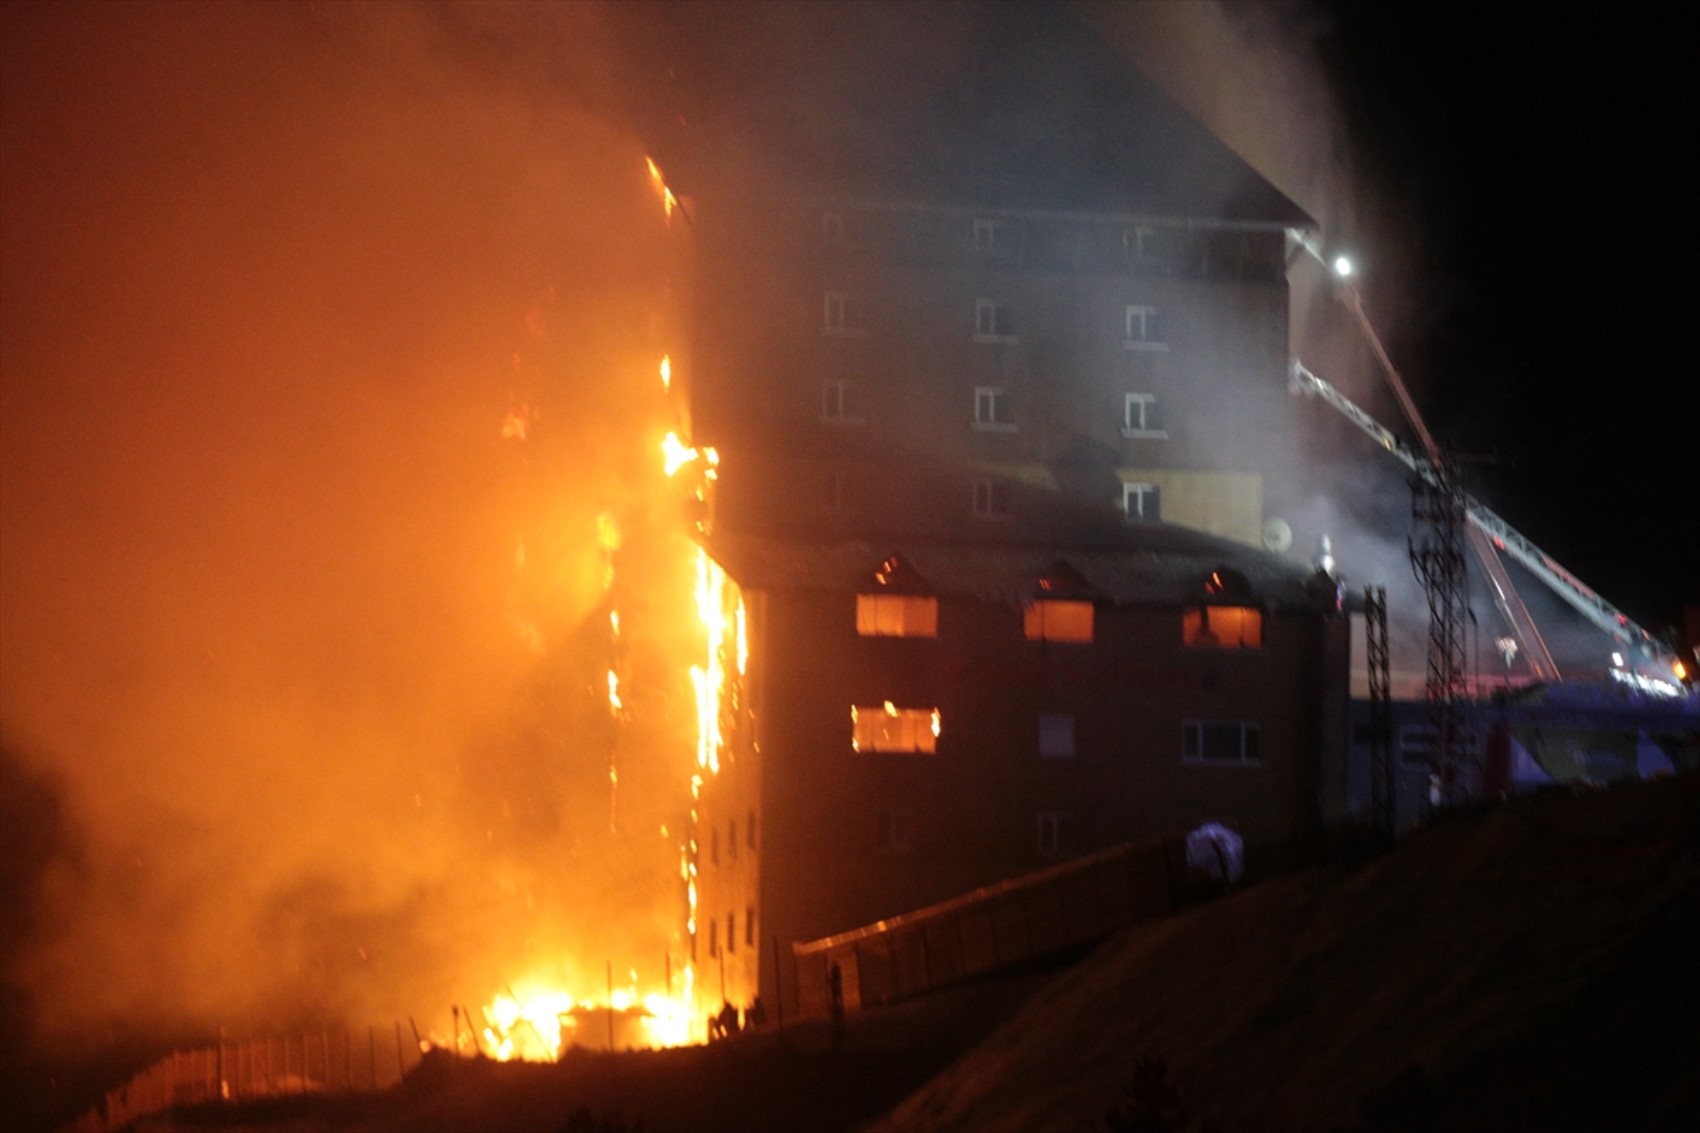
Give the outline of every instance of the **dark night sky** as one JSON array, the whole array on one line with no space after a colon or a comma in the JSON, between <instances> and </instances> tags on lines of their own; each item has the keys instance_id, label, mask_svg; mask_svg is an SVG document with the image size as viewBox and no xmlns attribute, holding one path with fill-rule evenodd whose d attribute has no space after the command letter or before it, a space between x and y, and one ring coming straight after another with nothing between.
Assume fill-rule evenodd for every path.
<instances>
[{"instance_id":1,"label":"dark night sky","mask_svg":"<svg viewBox=\"0 0 1700 1133\"><path fill-rule=\"evenodd\" d=\"M1676 620L1682 604L1700 601L1694 517L1694 412L1681 375L1695 372L1690 334L1696 306L1691 176L1682 155L1692 153L1692 48L1672 17L1643 10L1570 19L1551 12L1514 18L1508 8L1402 2L1319 4L1327 28L1320 45L1337 90L1363 187L1359 217L1374 217L1377 238L1411 268L1394 300L1370 262L1363 292L1372 317L1393 302L1408 311L1390 345L1437 431L1463 452L1498 452L1501 465L1473 470L1474 486L1491 506L1612 601L1649 626Z\"/></svg>"}]
</instances>

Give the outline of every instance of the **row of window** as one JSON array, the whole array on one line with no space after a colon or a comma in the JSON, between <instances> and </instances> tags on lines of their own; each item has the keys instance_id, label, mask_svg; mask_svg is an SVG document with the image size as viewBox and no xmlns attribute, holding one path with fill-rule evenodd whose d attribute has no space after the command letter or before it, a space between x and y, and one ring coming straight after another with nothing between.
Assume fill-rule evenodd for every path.
<instances>
[{"instance_id":1,"label":"row of window","mask_svg":"<svg viewBox=\"0 0 1700 1133\"><path fill-rule=\"evenodd\" d=\"M1073 835L1074 819L1069 813L1060 811L1040 811L1035 814L1036 850L1041 857L1057 857L1072 854L1075 848ZM914 830L911 817L904 812L882 811L876 816L874 844L877 850L889 853L908 853L913 847Z\"/></svg>"},{"instance_id":2,"label":"row of window","mask_svg":"<svg viewBox=\"0 0 1700 1133\"><path fill-rule=\"evenodd\" d=\"M942 720L938 708L901 708L888 701L881 706L851 706L850 713L852 725L852 750L861 753L936 755ZM1181 751L1182 763L1213 764L1260 764L1258 724L1248 721L1191 721L1183 721ZM1072 759L1076 756L1074 715L1069 713L1040 713L1037 722L1037 753L1045 759Z\"/></svg>"},{"instance_id":3,"label":"row of window","mask_svg":"<svg viewBox=\"0 0 1700 1133\"><path fill-rule=\"evenodd\" d=\"M1163 334L1163 320L1157 308L1149 305L1125 305L1120 342L1126 350L1169 350ZM861 301L850 292L832 290L824 294L822 330L824 334L842 337L860 337L868 334ZM1014 343L1019 341L1016 325L1008 304L1001 299L983 297L975 299L973 340L981 342Z\"/></svg>"},{"instance_id":4,"label":"row of window","mask_svg":"<svg viewBox=\"0 0 1700 1133\"><path fill-rule=\"evenodd\" d=\"M727 912L724 941L727 954L735 954L738 946L737 917L736 912ZM720 956L721 944L720 925L717 917L708 921L708 936L707 947L709 959ZM752 948L755 944L756 915L753 906L746 906L744 917L743 944Z\"/></svg>"},{"instance_id":5,"label":"row of window","mask_svg":"<svg viewBox=\"0 0 1700 1133\"><path fill-rule=\"evenodd\" d=\"M1156 395L1148 392L1129 392L1124 394L1121 415L1121 430L1124 436L1151 439L1167 439L1160 402ZM971 424L976 430L1013 432L1017 430L1010 391L1003 386L978 386L973 391ZM858 425L865 421L855 383L842 379L830 379L821 382L819 416L822 423Z\"/></svg>"},{"instance_id":6,"label":"row of window","mask_svg":"<svg viewBox=\"0 0 1700 1133\"><path fill-rule=\"evenodd\" d=\"M1112 230L1122 258L1132 265L1162 266L1183 260L1193 262L1207 275L1226 274L1234 277L1279 278L1283 267L1280 241L1263 234L1237 232L1185 233L1153 225L1135 225ZM973 252L994 260L1020 255L1026 247L1027 226L1005 217L974 217L960 231ZM823 245L833 248L849 247L857 242L843 211L823 211L819 225Z\"/></svg>"},{"instance_id":7,"label":"row of window","mask_svg":"<svg viewBox=\"0 0 1700 1133\"><path fill-rule=\"evenodd\" d=\"M856 629L859 636L936 638L938 634L938 599L929 596L877 593L856 595ZM1182 612L1181 635L1183 646L1256 651L1262 648L1263 613L1257 607L1232 605L1187 606ZM1039 599L1023 607L1023 632L1027 640L1066 643L1092 643L1095 633L1095 607L1091 601L1072 599Z\"/></svg>"},{"instance_id":8,"label":"row of window","mask_svg":"<svg viewBox=\"0 0 1700 1133\"><path fill-rule=\"evenodd\" d=\"M739 822L735 817L728 820L726 844L730 860L737 861L739 854ZM751 851L756 850L756 816L753 808L747 814L744 826L744 844ZM720 829L716 826L710 830L710 863L716 865L720 864L721 846Z\"/></svg>"}]
</instances>

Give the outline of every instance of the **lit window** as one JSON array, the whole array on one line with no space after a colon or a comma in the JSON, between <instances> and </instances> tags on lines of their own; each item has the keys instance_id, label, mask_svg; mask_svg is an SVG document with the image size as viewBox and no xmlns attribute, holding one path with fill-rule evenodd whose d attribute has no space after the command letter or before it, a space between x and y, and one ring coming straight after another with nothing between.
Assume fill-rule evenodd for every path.
<instances>
[{"instance_id":1,"label":"lit window","mask_svg":"<svg viewBox=\"0 0 1700 1133\"><path fill-rule=\"evenodd\" d=\"M861 326L860 304L846 292L830 291L824 294L823 331L828 334L848 336L865 334Z\"/></svg>"},{"instance_id":2,"label":"lit window","mask_svg":"<svg viewBox=\"0 0 1700 1133\"><path fill-rule=\"evenodd\" d=\"M1262 649L1262 612L1256 608L1232 606L1198 606L1184 610L1182 616L1183 643L1190 647L1226 649Z\"/></svg>"},{"instance_id":3,"label":"lit window","mask_svg":"<svg viewBox=\"0 0 1700 1133\"><path fill-rule=\"evenodd\" d=\"M1158 486L1147 482L1123 482L1123 510L1126 521L1131 523L1160 521L1161 516L1160 491Z\"/></svg>"},{"instance_id":4,"label":"lit window","mask_svg":"<svg viewBox=\"0 0 1700 1133\"><path fill-rule=\"evenodd\" d=\"M851 382L840 380L829 380L821 382L821 394L820 417L822 421L846 423L858 423L862 420L855 410L854 387Z\"/></svg>"},{"instance_id":5,"label":"lit window","mask_svg":"<svg viewBox=\"0 0 1700 1133\"><path fill-rule=\"evenodd\" d=\"M976 218L973 222L973 236L975 250L983 252L994 252L1004 249L1007 244L1007 234L1005 222L999 220L986 218Z\"/></svg>"},{"instance_id":6,"label":"lit window","mask_svg":"<svg viewBox=\"0 0 1700 1133\"><path fill-rule=\"evenodd\" d=\"M1148 306L1128 305L1125 309L1125 320L1123 346L1129 349L1167 349L1163 339L1160 316L1156 308Z\"/></svg>"},{"instance_id":7,"label":"lit window","mask_svg":"<svg viewBox=\"0 0 1700 1133\"><path fill-rule=\"evenodd\" d=\"M1124 419L1122 431L1124 436L1163 439L1168 435L1164 428L1160 406L1155 395L1147 393L1126 393L1124 403Z\"/></svg>"},{"instance_id":8,"label":"lit window","mask_svg":"<svg viewBox=\"0 0 1700 1133\"><path fill-rule=\"evenodd\" d=\"M1259 751L1259 728L1256 723L1245 721L1184 721L1183 726L1182 762L1214 764L1256 764L1261 762Z\"/></svg>"},{"instance_id":9,"label":"lit window","mask_svg":"<svg viewBox=\"0 0 1700 1133\"><path fill-rule=\"evenodd\" d=\"M1069 816L1059 812L1039 812L1037 816L1037 848L1040 856L1053 857L1065 855L1068 851L1069 843Z\"/></svg>"},{"instance_id":10,"label":"lit window","mask_svg":"<svg viewBox=\"0 0 1700 1133\"><path fill-rule=\"evenodd\" d=\"M1038 719L1038 744L1040 757L1055 759L1065 759L1075 757L1075 719L1072 714L1058 713L1041 713Z\"/></svg>"},{"instance_id":11,"label":"lit window","mask_svg":"<svg viewBox=\"0 0 1700 1133\"><path fill-rule=\"evenodd\" d=\"M981 298L976 301L975 337L982 341L1014 341L1013 326L1007 310L1000 300Z\"/></svg>"},{"instance_id":12,"label":"lit window","mask_svg":"<svg viewBox=\"0 0 1700 1133\"><path fill-rule=\"evenodd\" d=\"M862 636L937 637L937 598L886 594L858 594L857 599L857 633Z\"/></svg>"},{"instance_id":13,"label":"lit window","mask_svg":"<svg viewBox=\"0 0 1700 1133\"><path fill-rule=\"evenodd\" d=\"M823 242L830 245L841 244L845 242L845 228L842 213L828 211L822 214L821 221L821 229Z\"/></svg>"},{"instance_id":14,"label":"lit window","mask_svg":"<svg viewBox=\"0 0 1700 1133\"><path fill-rule=\"evenodd\" d=\"M1008 486L992 480L980 480L973 484L973 514L981 518L998 518L1007 517L1009 513Z\"/></svg>"},{"instance_id":15,"label":"lit window","mask_svg":"<svg viewBox=\"0 0 1700 1133\"><path fill-rule=\"evenodd\" d=\"M910 848L910 833L908 818L901 813L890 811L883 811L878 814L876 833L876 848L888 852L903 852Z\"/></svg>"},{"instance_id":16,"label":"lit window","mask_svg":"<svg viewBox=\"0 0 1700 1133\"><path fill-rule=\"evenodd\" d=\"M1014 431L1016 427L1013 418L1013 411L1007 390L1000 387L976 387L974 395L974 405L973 428L985 431Z\"/></svg>"},{"instance_id":17,"label":"lit window","mask_svg":"<svg viewBox=\"0 0 1700 1133\"><path fill-rule=\"evenodd\" d=\"M940 730L940 714L936 708L899 708L889 701L880 706L853 706L850 711L853 729L852 748L858 752L879 752L935 754Z\"/></svg>"},{"instance_id":18,"label":"lit window","mask_svg":"<svg viewBox=\"0 0 1700 1133\"><path fill-rule=\"evenodd\" d=\"M1060 642L1089 643L1093 640L1094 622L1094 608L1092 602L1073 600L1037 600L1024 610L1024 631L1027 639Z\"/></svg>"}]
</instances>

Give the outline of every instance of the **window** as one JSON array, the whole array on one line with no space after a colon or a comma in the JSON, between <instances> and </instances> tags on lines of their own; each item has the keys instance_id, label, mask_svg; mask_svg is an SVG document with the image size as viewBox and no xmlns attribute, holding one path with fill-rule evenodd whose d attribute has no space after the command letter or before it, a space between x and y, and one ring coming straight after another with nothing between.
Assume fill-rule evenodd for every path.
<instances>
[{"instance_id":1,"label":"window","mask_svg":"<svg viewBox=\"0 0 1700 1133\"><path fill-rule=\"evenodd\" d=\"M708 954L711 959L719 955L718 918L709 920L709 935Z\"/></svg>"},{"instance_id":2,"label":"window","mask_svg":"<svg viewBox=\"0 0 1700 1133\"><path fill-rule=\"evenodd\" d=\"M1040 856L1053 857L1061 856L1068 853L1070 817L1060 812L1038 812L1037 817L1037 849Z\"/></svg>"},{"instance_id":3,"label":"window","mask_svg":"<svg viewBox=\"0 0 1700 1133\"><path fill-rule=\"evenodd\" d=\"M729 821L727 843L729 858L735 862L738 857L738 849L737 822L734 818Z\"/></svg>"},{"instance_id":4,"label":"window","mask_svg":"<svg viewBox=\"0 0 1700 1133\"><path fill-rule=\"evenodd\" d=\"M1184 610L1182 616L1182 630L1183 642L1187 647L1226 649L1262 649L1262 612L1254 607L1224 606L1198 606Z\"/></svg>"},{"instance_id":5,"label":"window","mask_svg":"<svg viewBox=\"0 0 1700 1133\"><path fill-rule=\"evenodd\" d=\"M753 809L747 812L746 821L746 843L748 848L753 851L757 848L756 829L756 814Z\"/></svg>"},{"instance_id":6,"label":"window","mask_svg":"<svg viewBox=\"0 0 1700 1133\"><path fill-rule=\"evenodd\" d=\"M735 953L737 940L736 929L736 912L729 912L727 916L726 949L729 954Z\"/></svg>"},{"instance_id":7,"label":"window","mask_svg":"<svg viewBox=\"0 0 1700 1133\"><path fill-rule=\"evenodd\" d=\"M1152 228L1140 226L1122 231L1122 244L1124 255L1131 260L1146 261L1155 258L1158 247L1158 240L1156 232Z\"/></svg>"},{"instance_id":8,"label":"window","mask_svg":"<svg viewBox=\"0 0 1700 1133\"><path fill-rule=\"evenodd\" d=\"M744 939L746 946L755 946L755 915L753 906L746 906Z\"/></svg>"},{"instance_id":9,"label":"window","mask_svg":"<svg viewBox=\"0 0 1700 1133\"><path fill-rule=\"evenodd\" d=\"M1163 340L1160 317L1156 308L1148 306L1130 305L1125 308L1124 348L1135 349L1167 350Z\"/></svg>"},{"instance_id":10,"label":"window","mask_svg":"<svg viewBox=\"0 0 1700 1133\"><path fill-rule=\"evenodd\" d=\"M910 847L910 831L907 816L893 811L883 811L878 814L875 844L878 849L887 852L906 852Z\"/></svg>"},{"instance_id":11,"label":"window","mask_svg":"<svg viewBox=\"0 0 1700 1133\"><path fill-rule=\"evenodd\" d=\"M1013 325L1007 310L1001 301L983 298L976 300L975 336L978 341L1014 342Z\"/></svg>"},{"instance_id":12,"label":"window","mask_svg":"<svg viewBox=\"0 0 1700 1133\"><path fill-rule=\"evenodd\" d=\"M1060 713L1040 713L1038 720L1038 747L1040 756L1049 759L1069 759L1075 756L1075 719L1072 714Z\"/></svg>"},{"instance_id":13,"label":"window","mask_svg":"<svg viewBox=\"0 0 1700 1133\"><path fill-rule=\"evenodd\" d=\"M828 380L821 383L821 396L820 417L822 421L845 423L860 423L861 418L855 409L854 387L852 382L841 380Z\"/></svg>"},{"instance_id":14,"label":"window","mask_svg":"<svg viewBox=\"0 0 1700 1133\"><path fill-rule=\"evenodd\" d=\"M1166 439L1168 435L1163 425L1160 405L1155 395L1147 393L1126 393L1124 403L1124 419L1122 431L1124 437L1135 437L1155 439Z\"/></svg>"},{"instance_id":15,"label":"window","mask_svg":"<svg viewBox=\"0 0 1700 1133\"><path fill-rule=\"evenodd\" d=\"M1130 523L1149 522L1157 522L1161 519L1160 491L1158 486L1147 482L1123 482L1123 508L1125 520Z\"/></svg>"},{"instance_id":16,"label":"window","mask_svg":"<svg viewBox=\"0 0 1700 1133\"><path fill-rule=\"evenodd\" d=\"M898 708L889 700L881 706L852 706L852 750L859 752L877 752L934 754L940 732L940 714L936 708Z\"/></svg>"},{"instance_id":17,"label":"window","mask_svg":"<svg viewBox=\"0 0 1700 1133\"><path fill-rule=\"evenodd\" d=\"M1007 485L994 480L980 480L973 484L973 514L981 518L1001 518L1009 516L1009 490Z\"/></svg>"},{"instance_id":18,"label":"window","mask_svg":"<svg viewBox=\"0 0 1700 1133\"><path fill-rule=\"evenodd\" d=\"M860 636L937 637L937 598L888 594L859 594L857 598L857 631Z\"/></svg>"},{"instance_id":19,"label":"window","mask_svg":"<svg viewBox=\"0 0 1700 1133\"><path fill-rule=\"evenodd\" d=\"M821 506L828 512L842 513L851 511L850 494L847 478L842 472L827 472L822 481Z\"/></svg>"},{"instance_id":20,"label":"window","mask_svg":"<svg viewBox=\"0 0 1700 1133\"><path fill-rule=\"evenodd\" d=\"M974 246L977 251L989 253L1006 250L1008 245L1008 233L1006 223L1000 220L987 218L975 218L973 222L973 234Z\"/></svg>"},{"instance_id":21,"label":"window","mask_svg":"<svg viewBox=\"0 0 1700 1133\"><path fill-rule=\"evenodd\" d=\"M1060 642L1089 643L1093 640L1094 626L1094 608L1092 602L1077 600L1036 600L1024 610L1024 632L1027 639Z\"/></svg>"},{"instance_id":22,"label":"window","mask_svg":"<svg viewBox=\"0 0 1700 1133\"><path fill-rule=\"evenodd\" d=\"M823 330L826 334L844 336L858 336L866 333L861 326L860 303L847 293L839 291L828 291L824 296Z\"/></svg>"},{"instance_id":23,"label":"window","mask_svg":"<svg viewBox=\"0 0 1700 1133\"><path fill-rule=\"evenodd\" d=\"M976 387L974 395L974 405L973 428L984 431L1015 431L1012 406L1007 390L1000 387Z\"/></svg>"},{"instance_id":24,"label":"window","mask_svg":"<svg viewBox=\"0 0 1700 1133\"><path fill-rule=\"evenodd\" d=\"M1256 723L1244 721L1184 721L1183 726L1182 760L1187 763L1218 764L1257 764L1261 762L1259 751L1259 728Z\"/></svg>"},{"instance_id":25,"label":"window","mask_svg":"<svg viewBox=\"0 0 1700 1133\"><path fill-rule=\"evenodd\" d=\"M823 213L821 217L821 231L823 242L828 245L840 245L846 242L844 219L842 213L829 211Z\"/></svg>"}]
</instances>

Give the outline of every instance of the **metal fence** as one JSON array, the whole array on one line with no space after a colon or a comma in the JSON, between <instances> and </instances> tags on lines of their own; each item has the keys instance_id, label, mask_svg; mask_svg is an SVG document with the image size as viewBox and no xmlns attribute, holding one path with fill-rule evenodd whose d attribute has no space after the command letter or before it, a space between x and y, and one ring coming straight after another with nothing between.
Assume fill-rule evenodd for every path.
<instances>
[{"instance_id":1,"label":"metal fence","mask_svg":"<svg viewBox=\"0 0 1700 1133\"><path fill-rule=\"evenodd\" d=\"M393 1028L329 1029L240 1041L219 1041L215 1045L176 1051L106 1093L102 1103L66 1128L65 1133L111 1130L171 1108L217 1102L234 1103L300 1095L375 1092L392 1087L423 1058L418 1041L405 1041L400 1023Z\"/></svg>"},{"instance_id":2,"label":"metal fence","mask_svg":"<svg viewBox=\"0 0 1700 1133\"><path fill-rule=\"evenodd\" d=\"M1184 838L1167 838L1121 845L1064 864L976 890L940 904L820 940L793 945L801 1014L823 1016L831 1011L830 969L838 966L844 1010L853 1011L890 1002L1099 941L1123 926L1165 916L1198 896L1196 879L1188 877Z\"/></svg>"}]
</instances>

